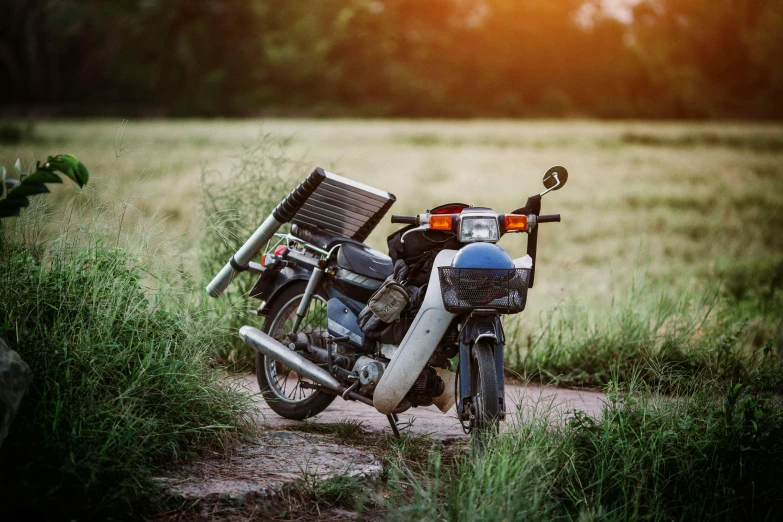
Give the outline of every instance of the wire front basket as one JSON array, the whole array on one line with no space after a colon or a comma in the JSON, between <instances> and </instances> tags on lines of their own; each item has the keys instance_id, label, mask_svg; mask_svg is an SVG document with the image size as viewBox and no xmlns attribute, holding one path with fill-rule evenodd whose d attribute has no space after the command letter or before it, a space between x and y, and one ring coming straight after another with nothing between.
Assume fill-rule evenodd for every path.
<instances>
[{"instance_id":1,"label":"wire front basket","mask_svg":"<svg viewBox=\"0 0 783 522\"><path fill-rule=\"evenodd\" d=\"M526 268L500 269L487 269L439 267L439 275L443 300L446 310L452 313L460 313L467 312L477 309L490 309L509 314L521 312L525 308L530 275L531 270Z\"/></svg>"}]
</instances>

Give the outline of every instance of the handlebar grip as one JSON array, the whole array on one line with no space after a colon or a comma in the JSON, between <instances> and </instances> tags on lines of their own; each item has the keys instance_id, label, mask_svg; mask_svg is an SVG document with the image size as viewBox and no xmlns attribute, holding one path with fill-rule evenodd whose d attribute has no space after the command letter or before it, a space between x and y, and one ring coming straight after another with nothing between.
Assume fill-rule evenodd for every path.
<instances>
[{"instance_id":1,"label":"handlebar grip","mask_svg":"<svg viewBox=\"0 0 783 522\"><path fill-rule=\"evenodd\" d=\"M542 215L538 216L537 221L539 223L547 223L560 222L561 218L560 214L553 214L551 215Z\"/></svg>"},{"instance_id":2,"label":"handlebar grip","mask_svg":"<svg viewBox=\"0 0 783 522\"><path fill-rule=\"evenodd\" d=\"M408 224L414 224L414 225L418 224L418 216L393 215L391 217L391 223Z\"/></svg>"}]
</instances>

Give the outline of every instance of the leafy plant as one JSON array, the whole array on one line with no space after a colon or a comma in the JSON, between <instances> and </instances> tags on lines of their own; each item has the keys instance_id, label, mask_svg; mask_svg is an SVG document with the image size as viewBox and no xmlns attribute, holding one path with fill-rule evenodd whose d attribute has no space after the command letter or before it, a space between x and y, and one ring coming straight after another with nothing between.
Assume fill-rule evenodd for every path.
<instances>
[{"instance_id":1,"label":"leafy plant","mask_svg":"<svg viewBox=\"0 0 783 522\"><path fill-rule=\"evenodd\" d=\"M29 206L29 197L50 192L46 184L57 183L63 183L62 179L57 173L63 174L82 187L88 182L89 174L87 169L75 156L68 154L62 154L55 156L48 156L46 163L36 162L36 169L30 173L24 172L18 159L13 168L19 176L19 180L6 177L6 168L0 165L0 175L3 179L4 187L0 185L0 197L5 191L4 186L8 189L6 197L0 201L0 218L19 216L21 209Z\"/></svg>"}]
</instances>

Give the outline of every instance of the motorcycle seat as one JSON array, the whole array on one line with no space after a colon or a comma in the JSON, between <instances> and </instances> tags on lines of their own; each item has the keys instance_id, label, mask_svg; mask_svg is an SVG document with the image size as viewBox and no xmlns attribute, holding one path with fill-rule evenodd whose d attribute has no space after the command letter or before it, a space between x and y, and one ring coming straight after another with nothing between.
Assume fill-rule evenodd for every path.
<instances>
[{"instance_id":1,"label":"motorcycle seat","mask_svg":"<svg viewBox=\"0 0 783 522\"><path fill-rule=\"evenodd\" d=\"M337 263L339 267L369 278L380 280L384 280L393 273L393 263L390 257L361 243L351 241L342 243L337 254Z\"/></svg>"}]
</instances>

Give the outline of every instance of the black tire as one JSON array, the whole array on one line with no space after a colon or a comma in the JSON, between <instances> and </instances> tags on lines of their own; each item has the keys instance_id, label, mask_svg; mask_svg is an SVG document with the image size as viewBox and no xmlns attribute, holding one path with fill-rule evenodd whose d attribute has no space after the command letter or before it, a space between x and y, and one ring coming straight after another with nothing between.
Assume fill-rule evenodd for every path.
<instances>
[{"instance_id":1,"label":"black tire","mask_svg":"<svg viewBox=\"0 0 783 522\"><path fill-rule=\"evenodd\" d=\"M256 353L256 375L261 392L270 408L279 415L287 419L296 420L303 420L316 415L328 407L337 396L316 390L298 388L300 383L312 381L304 379L289 368L260 353ZM296 310L306 288L306 282L298 282L285 289L271 304L263 328L264 332L279 340L285 337L287 320L296 315ZM314 322L319 324L308 324L310 318L306 318L301 327L302 332L314 326L326 329L326 294L320 290L311 300L310 311L316 309ZM297 379L296 386L293 390L293 397L287 396L286 389L289 380ZM282 377L283 384L281 389L280 379L275 379L285 373ZM322 308L323 314L318 309L319 304Z\"/></svg>"},{"instance_id":2,"label":"black tire","mask_svg":"<svg viewBox=\"0 0 783 522\"><path fill-rule=\"evenodd\" d=\"M471 394L474 398L472 406L473 412L471 423L472 431L478 435L489 433L496 431L500 420L500 407L496 369L493 350L489 343L482 341L473 346L471 358Z\"/></svg>"}]
</instances>

